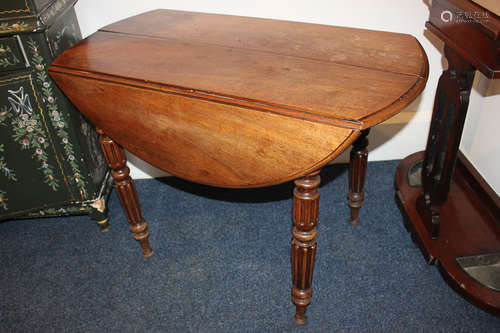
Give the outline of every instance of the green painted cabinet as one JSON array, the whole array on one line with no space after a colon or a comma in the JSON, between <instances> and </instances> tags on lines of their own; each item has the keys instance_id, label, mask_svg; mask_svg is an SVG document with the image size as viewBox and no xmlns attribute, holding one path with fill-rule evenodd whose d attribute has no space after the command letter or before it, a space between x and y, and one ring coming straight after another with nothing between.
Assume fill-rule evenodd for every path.
<instances>
[{"instance_id":1,"label":"green painted cabinet","mask_svg":"<svg viewBox=\"0 0 500 333\"><path fill-rule=\"evenodd\" d=\"M98 142L96 131L58 89L47 73L47 66L64 50L80 40L81 35L73 7L77 0L2 0L0 7L0 220L31 217L88 214L105 229L107 217L106 200L112 185L112 181Z\"/></svg>"}]
</instances>

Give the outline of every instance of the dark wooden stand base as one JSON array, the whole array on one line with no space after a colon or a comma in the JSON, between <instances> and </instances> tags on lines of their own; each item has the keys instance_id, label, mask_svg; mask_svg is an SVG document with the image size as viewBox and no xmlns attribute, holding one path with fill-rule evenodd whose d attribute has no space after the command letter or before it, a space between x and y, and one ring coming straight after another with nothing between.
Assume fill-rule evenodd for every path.
<instances>
[{"instance_id":1,"label":"dark wooden stand base","mask_svg":"<svg viewBox=\"0 0 500 333\"><path fill-rule=\"evenodd\" d=\"M461 268L456 259L458 257L500 252L500 224L498 204L498 198L474 169L463 155L459 153L456 166L447 200L440 208L440 224L439 235L438 239L433 239L424 224L422 218L417 209L416 202L423 190L421 186L410 186L408 179L409 168L424 157L424 151L407 156L399 165L396 174L396 201L402 213L407 230L411 233L412 239L419 247L428 263L437 265L444 278L454 290L476 305L496 315L500 315L500 291L489 288L474 279Z\"/></svg>"}]
</instances>

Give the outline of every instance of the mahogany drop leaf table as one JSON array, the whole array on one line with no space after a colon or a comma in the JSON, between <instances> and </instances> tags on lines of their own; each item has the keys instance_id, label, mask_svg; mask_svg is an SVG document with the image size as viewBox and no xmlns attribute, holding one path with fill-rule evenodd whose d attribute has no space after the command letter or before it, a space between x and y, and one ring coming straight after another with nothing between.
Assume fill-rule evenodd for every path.
<instances>
[{"instance_id":1,"label":"mahogany drop leaf table","mask_svg":"<svg viewBox=\"0 0 500 333\"><path fill-rule=\"evenodd\" d=\"M127 216L134 238L139 241L146 257L153 254L148 241L149 232L141 210L122 147L148 162L176 176L195 182L216 186L238 188L267 186L295 180L293 204L293 236L291 244L292 276L292 300L296 307L295 323L306 323L305 310L311 301L319 200L320 169L354 143L351 155L349 200L351 208L351 223L357 223L362 200L367 154L367 135L370 128L396 114L420 94L427 80L428 65L425 53L415 37L403 34L275 20L166 10L155 10L109 25L62 54L49 69L51 76L80 111L99 128L101 144L114 178L117 192Z\"/></svg>"}]
</instances>

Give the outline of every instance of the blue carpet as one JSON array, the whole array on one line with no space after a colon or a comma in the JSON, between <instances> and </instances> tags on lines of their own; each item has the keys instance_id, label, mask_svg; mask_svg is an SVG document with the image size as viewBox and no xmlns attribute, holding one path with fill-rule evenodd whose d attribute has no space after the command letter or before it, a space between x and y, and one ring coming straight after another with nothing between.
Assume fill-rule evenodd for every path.
<instances>
[{"instance_id":1,"label":"blue carpet","mask_svg":"<svg viewBox=\"0 0 500 333\"><path fill-rule=\"evenodd\" d=\"M448 287L434 266L428 266L404 229L399 211L394 202L393 180L397 161L369 163L364 204L360 214L361 224L355 228L347 223L348 209L346 205L347 173L345 165L327 167L322 174L322 179L317 258L315 268L313 301L308 310L309 324L299 327L292 322L294 308L290 300L290 273L289 244L291 236L291 184L253 190L225 190L196 185L173 178L162 180L139 180L136 184L143 210L151 232L150 240L155 252L153 258L143 259L138 245L130 236L125 218L115 193L110 198L110 213L113 229L107 233L100 233L97 226L85 216L13 221L0 223L0 332L431 332L500 332L500 320L470 304Z\"/></svg>"}]
</instances>

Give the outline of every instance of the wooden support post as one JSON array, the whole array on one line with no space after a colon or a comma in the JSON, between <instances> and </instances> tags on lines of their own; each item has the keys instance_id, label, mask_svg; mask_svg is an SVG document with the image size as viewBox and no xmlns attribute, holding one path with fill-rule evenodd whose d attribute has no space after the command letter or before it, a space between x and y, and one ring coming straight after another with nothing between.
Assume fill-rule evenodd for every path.
<instances>
[{"instance_id":1,"label":"wooden support post","mask_svg":"<svg viewBox=\"0 0 500 333\"><path fill-rule=\"evenodd\" d=\"M349 183L348 204L350 208L350 218L349 222L353 225L359 225L359 211L362 205L364 198L364 192L363 190L365 181L367 165L368 153L367 147L369 143L367 137L369 133L369 129L361 131L360 137L354 142L353 147L350 153L349 174Z\"/></svg>"},{"instance_id":2,"label":"wooden support post","mask_svg":"<svg viewBox=\"0 0 500 333\"><path fill-rule=\"evenodd\" d=\"M126 216L129 222L130 229L134 238L139 242L142 249L142 253L144 257L151 257L153 253L148 240L149 232L146 221L144 220L134 183L129 174L130 170L126 165L127 160L123 149L117 144L100 129L96 129L100 136L100 144L109 167L110 167L115 183L115 188Z\"/></svg>"},{"instance_id":3,"label":"wooden support post","mask_svg":"<svg viewBox=\"0 0 500 333\"><path fill-rule=\"evenodd\" d=\"M312 296L312 282L313 272L317 243L316 239L317 230L316 226L318 217L319 199L320 195L319 190L320 179L319 170L295 181L293 205L293 236L291 244L292 279L293 283L292 292L292 301L296 306L296 313L294 319L295 323L301 325L306 323L307 319L305 312L308 305L310 304Z\"/></svg>"},{"instance_id":4,"label":"wooden support post","mask_svg":"<svg viewBox=\"0 0 500 333\"><path fill-rule=\"evenodd\" d=\"M439 236L440 220L440 209L447 199L458 152L469 102L470 93L475 73L475 68L455 51L445 44L445 55L448 62L449 68L442 73L438 84L430 129L422 169L422 182L423 192L417 201L417 209L431 237L436 240Z\"/></svg>"}]
</instances>

